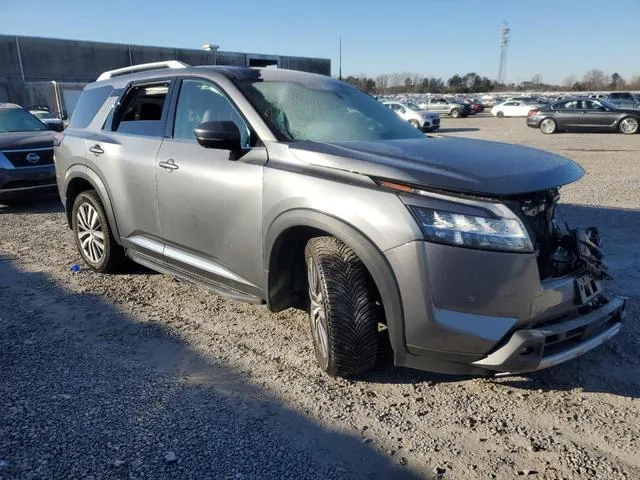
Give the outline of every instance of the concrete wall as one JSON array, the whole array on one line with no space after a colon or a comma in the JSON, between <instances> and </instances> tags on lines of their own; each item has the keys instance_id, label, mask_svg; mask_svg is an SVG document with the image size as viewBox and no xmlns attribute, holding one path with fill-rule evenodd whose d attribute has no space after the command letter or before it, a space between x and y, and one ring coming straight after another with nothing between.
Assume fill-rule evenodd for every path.
<instances>
[{"instance_id":1,"label":"concrete wall","mask_svg":"<svg viewBox=\"0 0 640 480\"><path fill-rule=\"evenodd\" d=\"M220 51L214 52L200 50L145 46L31 37L0 35L0 101L11 101L21 104L27 103L29 97L26 83L50 81L81 83L88 83L93 81L104 71L135 64L174 59L193 65L213 64L241 66L248 66L252 58L276 62L279 67L327 75L331 74L331 64L329 59L284 56Z\"/></svg>"}]
</instances>

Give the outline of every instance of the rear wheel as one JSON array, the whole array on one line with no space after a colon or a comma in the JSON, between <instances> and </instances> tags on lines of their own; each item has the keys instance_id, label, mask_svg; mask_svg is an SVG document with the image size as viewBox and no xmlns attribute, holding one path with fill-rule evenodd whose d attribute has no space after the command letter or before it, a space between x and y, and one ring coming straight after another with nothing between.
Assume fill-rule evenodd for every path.
<instances>
[{"instance_id":1,"label":"rear wheel","mask_svg":"<svg viewBox=\"0 0 640 480\"><path fill-rule=\"evenodd\" d=\"M454 108L450 113L451 117L456 118L460 117L460 110L458 108Z\"/></svg>"},{"instance_id":2,"label":"rear wheel","mask_svg":"<svg viewBox=\"0 0 640 480\"><path fill-rule=\"evenodd\" d=\"M620 121L619 126L619 131L624 134L634 134L639 131L640 123L637 118L633 117L625 117Z\"/></svg>"},{"instance_id":3,"label":"rear wheel","mask_svg":"<svg viewBox=\"0 0 640 480\"><path fill-rule=\"evenodd\" d=\"M308 242L305 251L309 288L309 308L310 324L316 358L321 369L331 375L344 376L365 372L375 366L378 349L378 324L382 319L382 309L377 300L376 290L364 265L350 247L333 237L326 236L313 238Z\"/></svg>"},{"instance_id":4,"label":"rear wheel","mask_svg":"<svg viewBox=\"0 0 640 480\"><path fill-rule=\"evenodd\" d=\"M114 241L109 225L107 217L99 197L95 191L91 190L82 192L78 195L74 203L72 213L72 225L77 247L83 259L93 270L103 273L117 271L122 265L125 258L123 249Z\"/></svg>"},{"instance_id":5,"label":"rear wheel","mask_svg":"<svg viewBox=\"0 0 640 480\"><path fill-rule=\"evenodd\" d=\"M498 112L497 113L497 117L500 118L504 118L504 112L500 111Z\"/></svg>"},{"instance_id":6,"label":"rear wheel","mask_svg":"<svg viewBox=\"0 0 640 480\"><path fill-rule=\"evenodd\" d=\"M552 134L556 132L557 130L557 126L556 122L552 119L548 118L541 120L540 127L540 129L543 133L548 134Z\"/></svg>"}]
</instances>

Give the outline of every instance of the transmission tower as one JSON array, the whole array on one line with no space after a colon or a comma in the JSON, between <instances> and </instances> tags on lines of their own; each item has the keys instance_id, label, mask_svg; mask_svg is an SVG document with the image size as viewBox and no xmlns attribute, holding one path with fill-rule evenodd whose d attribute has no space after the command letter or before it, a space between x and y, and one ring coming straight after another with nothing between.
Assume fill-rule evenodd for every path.
<instances>
[{"instance_id":1,"label":"transmission tower","mask_svg":"<svg viewBox=\"0 0 640 480\"><path fill-rule=\"evenodd\" d=\"M505 84L506 82L506 59L507 49L510 37L510 29L507 22L503 22L500 32L501 41L500 39L501 53L499 69L498 76L498 83Z\"/></svg>"}]
</instances>

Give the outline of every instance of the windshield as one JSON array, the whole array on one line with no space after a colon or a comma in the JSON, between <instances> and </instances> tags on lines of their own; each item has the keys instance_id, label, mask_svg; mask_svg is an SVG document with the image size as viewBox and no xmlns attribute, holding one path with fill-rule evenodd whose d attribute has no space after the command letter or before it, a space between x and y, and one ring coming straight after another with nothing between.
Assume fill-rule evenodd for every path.
<instances>
[{"instance_id":1,"label":"windshield","mask_svg":"<svg viewBox=\"0 0 640 480\"><path fill-rule=\"evenodd\" d=\"M312 76L300 76L293 81L283 78L279 78L269 81L251 79L237 82L240 87L259 113L268 123L280 141L305 141L328 142L425 138L417 129L401 119L390 109L372 97L346 84L328 78Z\"/></svg>"},{"instance_id":2,"label":"windshield","mask_svg":"<svg viewBox=\"0 0 640 480\"><path fill-rule=\"evenodd\" d=\"M417 104L410 102L404 104L409 108L414 111L418 111L422 110Z\"/></svg>"},{"instance_id":3,"label":"windshield","mask_svg":"<svg viewBox=\"0 0 640 480\"><path fill-rule=\"evenodd\" d=\"M49 129L44 123L25 110L17 108L5 108L0 110L0 133L30 131L41 131Z\"/></svg>"}]
</instances>

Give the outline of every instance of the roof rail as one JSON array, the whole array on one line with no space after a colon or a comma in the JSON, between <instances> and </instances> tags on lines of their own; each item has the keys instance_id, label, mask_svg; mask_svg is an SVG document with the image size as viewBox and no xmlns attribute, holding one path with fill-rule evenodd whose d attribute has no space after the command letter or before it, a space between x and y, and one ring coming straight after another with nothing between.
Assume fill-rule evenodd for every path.
<instances>
[{"instance_id":1,"label":"roof rail","mask_svg":"<svg viewBox=\"0 0 640 480\"><path fill-rule=\"evenodd\" d=\"M171 68L171 69L178 68L185 68L191 65L175 60L167 60L169 61L164 61L141 64L116 69L103 72L95 81L99 81L109 79L113 77L158 69Z\"/></svg>"}]
</instances>

